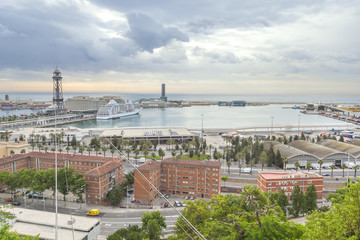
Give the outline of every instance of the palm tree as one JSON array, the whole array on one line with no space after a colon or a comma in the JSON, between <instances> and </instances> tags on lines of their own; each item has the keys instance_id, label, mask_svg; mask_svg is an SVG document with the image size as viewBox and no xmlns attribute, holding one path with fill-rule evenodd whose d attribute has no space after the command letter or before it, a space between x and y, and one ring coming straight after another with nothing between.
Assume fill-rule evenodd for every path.
<instances>
[{"instance_id":1,"label":"palm tree","mask_svg":"<svg viewBox=\"0 0 360 240\"><path fill-rule=\"evenodd\" d=\"M129 160L129 155L130 157L131 149L129 148L127 148L125 152L126 152L128 157L128 162Z\"/></svg>"},{"instance_id":2,"label":"palm tree","mask_svg":"<svg viewBox=\"0 0 360 240\"><path fill-rule=\"evenodd\" d=\"M324 161L320 159L318 162L319 166L320 165L319 173L321 176L321 169L324 162L322 162Z\"/></svg>"},{"instance_id":3,"label":"palm tree","mask_svg":"<svg viewBox=\"0 0 360 240\"><path fill-rule=\"evenodd\" d=\"M228 176L222 176L221 179L224 183L224 187L227 180L228 180Z\"/></svg>"},{"instance_id":4,"label":"palm tree","mask_svg":"<svg viewBox=\"0 0 360 240\"><path fill-rule=\"evenodd\" d=\"M154 152L150 155L152 155L152 159L155 159L156 158L156 154ZM179 157L178 155L177 157Z\"/></svg>"},{"instance_id":5,"label":"palm tree","mask_svg":"<svg viewBox=\"0 0 360 240\"><path fill-rule=\"evenodd\" d=\"M254 165L254 159L250 159L249 163L251 168L250 173L252 176L252 169Z\"/></svg>"},{"instance_id":6,"label":"palm tree","mask_svg":"<svg viewBox=\"0 0 360 240\"><path fill-rule=\"evenodd\" d=\"M44 148L46 154L46 152L47 152L49 148L47 146Z\"/></svg>"},{"instance_id":7,"label":"palm tree","mask_svg":"<svg viewBox=\"0 0 360 240\"><path fill-rule=\"evenodd\" d=\"M72 146L72 147L74 151L74 155L76 152L77 146L75 145Z\"/></svg>"},{"instance_id":8,"label":"palm tree","mask_svg":"<svg viewBox=\"0 0 360 240\"><path fill-rule=\"evenodd\" d=\"M148 150L147 149L143 151L145 160L146 160L146 158L148 154Z\"/></svg>"},{"instance_id":9,"label":"palm tree","mask_svg":"<svg viewBox=\"0 0 360 240\"><path fill-rule=\"evenodd\" d=\"M268 157L265 151L262 151L260 156L260 160L262 167L262 172L263 170L264 164L267 162L268 158Z\"/></svg>"},{"instance_id":10,"label":"palm tree","mask_svg":"<svg viewBox=\"0 0 360 240\"><path fill-rule=\"evenodd\" d=\"M163 160L163 158L165 155L164 149L163 151L160 147L158 150L158 153L162 160Z\"/></svg>"},{"instance_id":11,"label":"palm tree","mask_svg":"<svg viewBox=\"0 0 360 240\"><path fill-rule=\"evenodd\" d=\"M299 167L300 168L301 165L297 160L294 165L295 165L296 169L297 172Z\"/></svg>"},{"instance_id":12,"label":"palm tree","mask_svg":"<svg viewBox=\"0 0 360 240\"><path fill-rule=\"evenodd\" d=\"M97 156L100 149L100 147L98 146L95 147L96 156ZM131 151L131 150L130 149L130 151Z\"/></svg>"},{"instance_id":13,"label":"palm tree","mask_svg":"<svg viewBox=\"0 0 360 240\"><path fill-rule=\"evenodd\" d=\"M360 167L356 165L356 167L355 165L353 169L355 170L354 173L354 178L356 178L356 175L357 171Z\"/></svg>"},{"instance_id":14,"label":"palm tree","mask_svg":"<svg viewBox=\"0 0 360 240\"><path fill-rule=\"evenodd\" d=\"M83 155L84 147L82 145L80 148L79 146L79 151L81 154L82 155Z\"/></svg>"},{"instance_id":15,"label":"palm tree","mask_svg":"<svg viewBox=\"0 0 360 240\"><path fill-rule=\"evenodd\" d=\"M308 172L312 167L312 164L309 162L307 162L307 168Z\"/></svg>"},{"instance_id":16,"label":"palm tree","mask_svg":"<svg viewBox=\"0 0 360 240\"><path fill-rule=\"evenodd\" d=\"M104 154L104 158L106 155L107 148L105 146L101 148L103 149L102 150Z\"/></svg>"},{"instance_id":17,"label":"palm tree","mask_svg":"<svg viewBox=\"0 0 360 240\"><path fill-rule=\"evenodd\" d=\"M136 160L138 156L140 152L141 151L137 148L135 148L133 152L134 152L134 153Z\"/></svg>"},{"instance_id":18,"label":"palm tree","mask_svg":"<svg viewBox=\"0 0 360 240\"><path fill-rule=\"evenodd\" d=\"M286 156L283 160L284 168L286 172L287 168L288 160Z\"/></svg>"},{"instance_id":19,"label":"palm tree","mask_svg":"<svg viewBox=\"0 0 360 240\"><path fill-rule=\"evenodd\" d=\"M333 165L330 166L331 170L331 177L333 177L333 171L335 168L335 166Z\"/></svg>"},{"instance_id":20,"label":"palm tree","mask_svg":"<svg viewBox=\"0 0 360 240\"><path fill-rule=\"evenodd\" d=\"M115 149L113 148L112 147L111 152L113 158L114 152L115 154Z\"/></svg>"},{"instance_id":21,"label":"palm tree","mask_svg":"<svg viewBox=\"0 0 360 240\"><path fill-rule=\"evenodd\" d=\"M240 163L238 164L239 170L239 176L241 173L242 164Z\"/></svg>"},{"instance_id":22,"label":"palm tree","mask_svg":"<svg viewBox=\"0 0 360 240\"><path fill-rule=\"evenodd\" d=\"M231 162L229 161L226 162L228 168L228 172L230 175L230 170Z\"/></svg>"},{"instance_id":23,"label":"palm tree","mask_svg":"<svg viewBox=\"0 0 360 240\"><path fill-rule=\"evenodd\" d=\"M89 146L88 148L87 146L88 155L90 155L90 154L92 150L93 149Z\"/></svg>"},{"instance_id":24,"label":"palm tree","mask_svg":"<svg viewBox=\"0 0 360 240\"><path fill-rule=\"evenodd\" d=\"M66 147L67 155L69 153L70 147L68 146Z\"/></svg>"},{"instance_id":25,"label":"palm tree","mask_svg":"<svg viewBox=\"0 0 360 240\"><path fill-rule=\"evenodd\" d=\"M39 149L39 153L42 147L42 144L39 143L37 146Z\"/></svg>"},{"instance_id":26,"label":"palm tree","mask_svg":"<svg viewBox=\"0 0 360 240\"><path fill-rule=\"evenodd\" d=\"M343 170L343 176L344 178L344 173L346 166L347 168L346 164L342 164L341 166Z\"/></svg>"}]
</instances>

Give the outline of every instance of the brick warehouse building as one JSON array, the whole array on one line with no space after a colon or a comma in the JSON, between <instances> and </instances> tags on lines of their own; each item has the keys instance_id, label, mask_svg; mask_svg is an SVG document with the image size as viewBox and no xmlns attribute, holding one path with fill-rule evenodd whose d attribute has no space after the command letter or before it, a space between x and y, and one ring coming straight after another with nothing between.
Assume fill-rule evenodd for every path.
<instances>
[{"instance_id":1,"label":"brick warehouse building","mask_svg":"<svg viewBox=\"0 0 360 240\"><path fill-rule=\"evenodd\" d=\"M116 158L95 156L77 155L57 153L58 168L69 167L73 167L75 171L83 174L87 183L89 184L86 193L86 200L88 204L103 205L108 204L105 200L107 192L111 190L115 186L119 185L123 182L124 178L123 163L122 159ZM55 168L55 153L33 152L25 154L19 154L3 158L0 159L0 172L7 171L12 173L24 168L30 169L33 168L37 171L51 169Z\"/></svg>"},{"instance_id":2,"label":"brick warehouse building","mask_svg":"<svg viewBox=\"0 0 360 240\"><path fill-rule=\"evenodd\" d=\"M257 186L263 191L266 192L270 191L275 192L280 191L282 188L290 201L291 196L294 186L298 185L303 192L306 192L307 188L313 184L316 188L317 194L317 198L320 199L322 198L323 190L323 177L313 172L283 172L285 173L258 172Z\"/></svg>"},{"instance_id":3,"label":"brick warehouse building","mask_svg":"<svg viewBox=\"0 0 360 240\"><path fill-rule=\"evenodd\" d=\"M137 168L150 182L164 194L188 195L203 198L209 198L214 194L219 194L221 186L221 163L213 161L204 161L194 160L176 159L168 158L160 162L154 161L149 161L141 165ZM134 176L135 178L134 189L136 201L145 204L152 204L158 195L156 191L150 185L136 170Z\"/></svg>"}]
</instances>

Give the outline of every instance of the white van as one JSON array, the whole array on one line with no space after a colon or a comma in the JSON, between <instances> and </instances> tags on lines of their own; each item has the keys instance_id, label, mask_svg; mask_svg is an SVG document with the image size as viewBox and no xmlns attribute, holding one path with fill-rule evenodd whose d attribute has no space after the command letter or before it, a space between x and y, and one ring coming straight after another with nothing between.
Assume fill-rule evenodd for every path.
<instances>
[{"instance_id":1,"label":"white van","mask_svg":"<svg viewBox=\"0 0 360 240\"><path fill-rule=\"evenodd\" d=\"M249 173L250 175L251 169L252 168L244 168L240 171L243 173Z\"/></svg>"},{"instance_id":2,"label":"white van","mask_svg":"<svg viewBox=\"0 0 360 240\"><path fill-rule=\"evenodd\" d=\"M146 159L145 161L145 158L141 158L137 161L140 163L145 163Z\"/></svg>"}]
</instances>

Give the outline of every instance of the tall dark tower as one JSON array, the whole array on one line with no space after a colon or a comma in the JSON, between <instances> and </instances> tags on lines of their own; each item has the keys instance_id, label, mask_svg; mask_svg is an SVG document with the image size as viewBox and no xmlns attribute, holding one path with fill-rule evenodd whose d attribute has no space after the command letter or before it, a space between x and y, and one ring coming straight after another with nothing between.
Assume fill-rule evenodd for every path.
<instances>
[{"instance_id":1,"label":"tall dark tower","mask_svg":"<svg viewBox=\"0 0 360 240\"><path fill-rule=\"evenodd\" d=\"M61 72L56 68L54 72L53 73L53 102L54 110L57 112L62 112L65 110L64 107L63 97L62 86L62 79Z\"/></svg>"},{"instance_id":2,"label":"tall dark tower","mask_svg":"<svg viewBox=\"0 0 360 240\"><path fill-rule=\"evenodd\" d=\"M166 102L167 101L167 97L165 95L165 84L162 84L161 87L162 87L161 90L161 95L160 99Z\"/></svg>"}]
</instances>

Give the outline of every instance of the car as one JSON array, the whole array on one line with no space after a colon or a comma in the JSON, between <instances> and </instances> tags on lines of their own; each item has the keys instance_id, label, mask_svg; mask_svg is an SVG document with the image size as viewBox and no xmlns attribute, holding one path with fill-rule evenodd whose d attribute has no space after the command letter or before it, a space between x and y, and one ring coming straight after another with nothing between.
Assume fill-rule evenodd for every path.
<instances>
[{"instance_id":1,"label":"car","mask_svg":"<svg viewBox=\"0 0 360 240\"><path fill-rule=\"evenodd\" d=\"M164 197L168 199L170 196L169 194L165 194Z\"/></svg>"},{"instance_id":2,"label":"car","mask_svg":"<svg viewBox=\"0 0 360 240\"><path fill-rule=\"evenodd\" d=\"M10 205L19 206L22 204L20 202L16 201L10 203L12 204Z\"/></svg>"},{"instance_id":3,"label":"car","mask_svg":"<svg viewBox=\"0 0 360 240\"><path fill-rule=\"evenodd\" d=\"M4 200L7 202L13 202L13 198L8 198Z\"/></svg>"},{"instance_id":4,"label":"car","mask_svg":"<svg viewBox=\"0 0 360 240\"><path fill-rule=\"evenodd\" d=\"M191 200L195 200L195 197L194 196L190 196L189 200L190 199Z\"/></svg>"},{"instance_id":5,"label":"car","mask_svg":"<svg viewBox=\"0 0 360 240\"><path fill-rule=\"evenodd\" d=\"M186 207L188 205L186 203L182 203L182 207Z\"/></svg>"},{"instance_id":6,"label":"car","mask_svg":"<svg viewBox=\"0 0 360 240\"><path fill-rule=\"evenodd\" d=\"M191 198L189 196L184 196L186 197L183 199L188 200Z\"/></svg>"},{"instance_id":7,"label":"car","mask_svg":"<svg viewBox=\"0 0 360 240\"><path fill-rule=\"evenodd\" d=\"M329 173L326 173L322 174L322 176L330 176L330 174Z\"/></svg>"},{"instance_id":8,"label":"car","mask_svg":"<svg viewBox=\"0 0 360 240\"><path fill-rule=\"evenodd\" d=\"M169 206L167 202L166 201L163 205L164 208Z\"/></svg>"},{"instance_id":9,"label":"car","mask_svg":"<svg viewBox=\"0 0 360 240\"><path fill-rule=\"evenodd\" d=\"M132 190L131 188L129 191L128 189L128 194L133 194L134 192L133 188Z\"/></svg>"},{"instance_id":10,"label":"car","mask_svg":"<svg viewBox=\"0 0 360 240\"><path fill-rule=\"evenodd\" d=\"M35 192L31 192L28 194L28 198L43 199L44 198L42 194L40 193Z\"/></svg>"},{"instance_id":11,"label":"car","mask_svg":"<svg viewBox=\"0 0 360 240\"><path fill-rule=\"evenodd\" d=\"M86 214L89 216L95 216L99 215L99 210L97 209L92 209Z\"/></svg>"},{"instance_id":12,"label":"car","mask_svg":"<svg viewBox=\"0 0 360 240\"><path fill-rule=\"evenodd\" d=\"M131 200L132 204L133 203L135 202L135 198L133 197Z\"/></svg>"}]
</instances>

